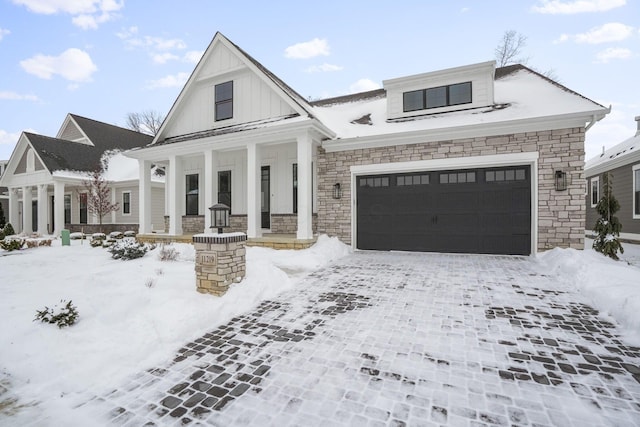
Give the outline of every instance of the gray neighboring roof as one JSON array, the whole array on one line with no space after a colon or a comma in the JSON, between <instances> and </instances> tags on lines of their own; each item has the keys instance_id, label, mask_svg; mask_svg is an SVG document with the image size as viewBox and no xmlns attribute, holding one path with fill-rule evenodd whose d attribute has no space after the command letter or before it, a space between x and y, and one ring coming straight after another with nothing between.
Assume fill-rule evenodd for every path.
<instances>
[{"instance_id":1,"label":"gray neighboring roof","mask_svg":"<svg viewBox=\"0 0 640 427\"><path fill-rule=\"evenodd\" d=\"M154 137L73 114L69 114L93 144L91 145L25 132L26 136L42 161L50 172L61 170L85 171L89 172L101 167L101 158L105 152L117 150L127 150L148 145Z\"/></svg>"},{"instance_id":2,"label":"gray neighboring roof","mask_svg":"<svg viewBox=\"0 0 640 427\"><path fill-rule=\"evenodd\" d=\"M633 163L640 162L640 133L639 133L610 148L600 155L590 159L585 164L585 177L589 177Z\"/></svg>"}]
</instances>

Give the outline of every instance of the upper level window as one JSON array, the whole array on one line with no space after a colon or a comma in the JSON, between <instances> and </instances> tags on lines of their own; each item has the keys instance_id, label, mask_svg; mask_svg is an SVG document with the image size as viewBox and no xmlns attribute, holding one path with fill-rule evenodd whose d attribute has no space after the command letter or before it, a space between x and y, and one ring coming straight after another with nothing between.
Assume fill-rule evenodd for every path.
<instances>
[{"instance_id":1,"label":"upper level window","mask_svg":"<svg viewBox=\"0 0 640 427\"><path fill-rule=\"evenodd\" d=\"M403 93L403 111L406 112L457 105L464 104L472 102L472 86L471 82L462 83L412 91Z\"/></svg>"},{"instance_id":2,"label":"upper level window","mask_svg":"<svg viewBox=\"0 0 640 427\"><path fill-rule=\"evenodd\" d=\"M221 84L215 85L215 120L218 121L233 118L233 81L229 81Z\"/></svg>"},{"instance_id":3,"label":"upper level window","mask_svg":"<svg viewBox=\"0 0 640 427\"><path fill-rule=\"evenodd\" d=\"M591 207L596 207L596 206L599 201L599 177L596 177L591 179Z\"/></svg>"}]
</instances>

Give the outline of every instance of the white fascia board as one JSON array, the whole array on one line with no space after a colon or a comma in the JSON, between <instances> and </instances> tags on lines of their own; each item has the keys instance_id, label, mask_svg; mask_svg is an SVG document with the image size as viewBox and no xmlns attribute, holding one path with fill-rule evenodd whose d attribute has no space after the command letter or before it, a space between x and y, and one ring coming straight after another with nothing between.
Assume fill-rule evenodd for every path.
<instances>
[{"instance_id":1,"label":"white fascia board","mask_svg":"<svg viewBox=\"0 0 640 427\"><path fill-rule=\"evenodd\" d=\"M296 122L238 132L234 133L160 145L139 149L130 150L123 153L127 157L152 161L164 161L171 155L182 156L200 154L207 150L227 151L245 149L247 142L255 142L259 144L293 142L299 134L306 132L317 133L317 139L335 137L334 133L316 119L303 119Z\"/></svg>"},{"instance_id":2,"label":"white fascia board","mask_svg":"<svg viewBox=\"0 0 640 427\"><path fill-rule=\"evenodd\" d=\"M460 75L477 75L483 72L493 72L497 61L493 60L484 62L456 67L424 73L392 79L383 80L383 86L385 89L392 88L396 86L402 86L416 82L420 82L426 80L432 80L444 76L454 78Z\"/></svg>"},{"instance_id":3,"label":"white fascia board","mask_svg":"<svg viewBox=\"0 0 640 427\"><path fill-rule=\"evenodd\" d=\"M599 175L605 172L613 170L633 163L640 162L640 148L638 151L619 157L584 170L585 178L588 178L594 176Z\"/></svg>"},{"instance_id":4,"label":"white fascia board","mask_svg":"<svg viewBox=\"0 0 640 427\"><path fill-rule=\"evenodd\" d=\"M491 123L484 123L437 129L431 129L399 133L331 140L322 142L322 146L326 152L334 152L370 148L375 148L398 145L424 143L459 139L494 136L577 127L584 127L586 122L591 120L595 117L603 116L607 113L600 109L594 111L571 114L560 116L553 116L529 119L522 119Z\"/></svg>"}]
</instances>

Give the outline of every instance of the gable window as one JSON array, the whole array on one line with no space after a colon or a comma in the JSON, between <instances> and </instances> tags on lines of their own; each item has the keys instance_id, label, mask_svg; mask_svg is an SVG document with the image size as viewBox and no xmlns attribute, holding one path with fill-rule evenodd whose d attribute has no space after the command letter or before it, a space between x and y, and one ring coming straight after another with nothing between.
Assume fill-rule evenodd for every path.
<instances>
[{"instance_id":1,"label":"gable window","mask_svg":"<svg viewBox=\"0 0 640 427\"><path fill-rule=\"evenodd\" d=\"M190 174L185 176L186 189L185 187L186 201L186 215L198 215L199 209L199 197L198 178L198 174Z\"/></svg>"},{"instance_id":2,"label":"gable window","mask_svg":"<svg viewBox=\"0 0 640 427\"><path fill-rule=\"evenodd\" d=\"M218 121L233 118L233 81L229 81L221 84L215 85L215 120Z\"/></svg>"},{"instance_id":3,"label":"gable window","mask_svg":"<svg viewBox=\"0 0 640 427\"><path fill-rule=\"evenodd\" d=\"M80 193L79 196L79 209L80 223L83 224L87 224L87 220L88 216L87 211L88 198L88 194L86 193Z\"/></svg>"},{"instance_id":4,"label":"gable window","mask_svg":"<svg viewBox=\"0 0 640 427\"><path fill-rule=\"evenodd\" d=\"M633 166L633 207L634 205L633 214L633 218L640 219L640 164Z\"/></svg>"},{"instance_id":5,"label":"gable window","mask_svg":"<svg viewBox=\"0 0 640 427\"><path fill-rule=\"evenodd\" d=\"M599 177L595 177L590 180L591 195L591 207L596 207L597 204L600 198L599 195Z\"/></svg>"},{"instance_id":6,"label":"gable window","mask_svg":"<svg viewBox=\"0 0 640 427\"><path fill-rule=\"evenodd\" d=\"M456 84L407 92L403 92L403 111L406 112L451 106L472 103L472 83L470 82Z\"/></svg>"},{"instance_id":7,"label":"gable window","mask_svg":"<svg viewBox=\"0 0 640 427\"><path fill-rule=\"evenodd\" d=\"M125 215L130 215L131 213L131 193L127 191L122 193L122 214Z\"/></svg>"},{"instance_id":8,"label":"gable window","mask_svg":"<svg viewBox=\"0 0 640 427\"><path fill-rule=\"evenodd\" d=\"M231 214L232 210L231 183L231 170L218 172L218 202L227 205L230 209L229 213Z\"/></svg>"}]
</instances>

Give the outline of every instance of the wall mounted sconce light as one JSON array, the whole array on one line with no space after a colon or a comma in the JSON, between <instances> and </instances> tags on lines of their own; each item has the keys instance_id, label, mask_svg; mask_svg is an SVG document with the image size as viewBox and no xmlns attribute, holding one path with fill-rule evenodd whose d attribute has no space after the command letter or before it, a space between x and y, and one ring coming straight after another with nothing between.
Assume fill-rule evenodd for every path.
<instances>
[{"instance_id":1,"label":"wall mounted sconce light","mask_svg":"<svg viewBox=\"0 0 640 427\"><path fill-rule=\"evenodd\" d=\"M341 199L342 195L341 183L335 183L333 187L333 198L336 199Z\"/></svg>"},{"instance_id":2,"label":"wall mounted sconce light","mask_svg":"<svg viewBox=\"0 0 640 427\"><path fill-rule=\"evenodd\" d=\"M556 191L563 191L567 189L567 181L566 172L560 170L556 170L555 173L555 187Z\"/></svg>"}]
</instances>

